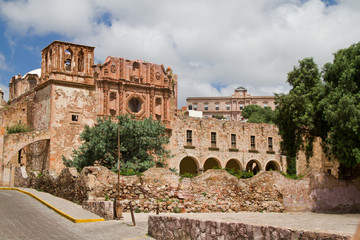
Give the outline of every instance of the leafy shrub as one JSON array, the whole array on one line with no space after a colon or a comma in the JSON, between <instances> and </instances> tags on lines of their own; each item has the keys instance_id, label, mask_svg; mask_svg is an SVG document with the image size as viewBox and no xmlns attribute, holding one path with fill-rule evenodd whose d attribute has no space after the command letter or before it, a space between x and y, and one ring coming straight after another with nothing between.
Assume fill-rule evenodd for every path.
<instances>
[{"instance_id":1,"label":"leafy shrub","mask_svg":"<svg viewBox=\"0 0 360 240\"><path fill-rule=\"evenodd\" d=\"M213 115L212 117L220 120L225 119L226 119L226 117L222 115Z\"/></svg>"},{"instance_id":2,"label":"leafy shrub","mask_svg":"<svg viewBox=\"0 0 360 240\"><path fill-rule=\"evenodd\" d=\"M181 209L176 206L174 207L173 208L174 213L181 213Z\"/></svg>"},{"instance_id":3,"label":"leafy shrub","mask_svg":"<svg viewBox=\"0 0 360 240\"><path fill-rule=\"evenodd\" d=\"M240 170L230 169L226 169L229 173L237 177L238 178L247 179L245 178L250 178L254 176L253 172L242 171Z\"/></svg>"},{"instance_id":4,"label":"leafy shrub","mask_svg":"<svg viewBox=\"0 0 360 240\"><path fill-rule=\"evenodd\" d=\"M281 173L282 175L288 178L296 180L301 179L303 176L302 175L290 174L282 172Z\"/></svg>"}]
</instances>

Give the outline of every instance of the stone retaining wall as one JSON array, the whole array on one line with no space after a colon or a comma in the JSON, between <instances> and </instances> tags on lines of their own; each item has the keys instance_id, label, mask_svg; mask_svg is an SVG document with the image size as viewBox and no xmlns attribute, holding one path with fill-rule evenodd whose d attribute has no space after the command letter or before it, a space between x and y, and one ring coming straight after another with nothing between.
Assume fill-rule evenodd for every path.
<instances>
[{"instance_id":1,"label":"stone retaining wall","mask_svg":"<svg viewBox=\"0 0 360 240\"><path fill-rule=\"evenodd\" d=\"M149 216L148 221L148 234L152 237L158 240L165 240L170 239L174 240L197 239L212 240L253 239L320 239L337 240L350 239L351 236L317 232L311 231L294 230L290 229L270 226L258 226L250 224L238 223L233 223L218 221L205 221L187 218L164 216Z\"/></svg>"},{"instance_id":2,"label":"stone retaining wall","mask_svg":"<svg viewBox=\"0 0 360 240\"><path fill-rule=\"evenodd\" d=\"M360 178L350 181L341 181L325 173L313 173L300 180L289 179L277 172L262 172L249 179L239 179L223 170L208 170L203 174L193 178L182 178L168 169L152 168L145 172L140 176L121 176L120 193L125 212L129 211L129 204L133 204L133 209L137 212L155 212L158 207L161 212L229 212L249 211L272 212L295 211L332 212L360 212ZM38 189L72 201L82 203L83 206L105 218L112 218L112 202L108 202L117 195L117 175L104 167L85 167L80 174L73 168L64 168L59 175L52 171L24 173L20 168L16 170L15 186Z\"/></svg>"}]
</instances>

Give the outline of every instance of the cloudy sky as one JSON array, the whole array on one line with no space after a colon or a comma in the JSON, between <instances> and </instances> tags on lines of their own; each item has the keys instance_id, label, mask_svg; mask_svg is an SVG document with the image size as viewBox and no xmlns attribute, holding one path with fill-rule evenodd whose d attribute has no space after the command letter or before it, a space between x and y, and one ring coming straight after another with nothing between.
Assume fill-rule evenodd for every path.
<instances>
[{"instance_id":1,"label":"cloudy sky","mask_svg":"<svg viewBox=\"0 0 360 240\"><path fill-rule=\"evenodd\" d=\"M286 82L287 74L297 62L305 57L313 57L319 67L333 59L333 53L352 44L360 41L360 0L236 0L173 0L169 1L151 0L124 1L118 0L18 0L11 1L0 0L0 86L6 93L11 76L24 73L40 67L41 50L54 40L59 40L95 46L95 63L104 62L107 56L123 57L130 59L140 59L171 67L178 76L179 82L179 107L184 106L186 97L195 96L229 96L237 86L245 86L251 95L270 95L274 93L286 92L290 89Z\"/></svg>"}]
</instances>

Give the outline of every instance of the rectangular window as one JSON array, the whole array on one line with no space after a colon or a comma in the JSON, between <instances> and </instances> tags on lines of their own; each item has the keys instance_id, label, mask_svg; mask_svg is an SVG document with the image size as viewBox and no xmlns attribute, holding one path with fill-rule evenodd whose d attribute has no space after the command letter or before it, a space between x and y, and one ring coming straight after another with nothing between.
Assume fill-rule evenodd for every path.
<instances>
[{"instance_id":1,"label":"rectangular window","mask_svg":"<svg viewBox=\"0 0 360 240\"><path fill-rule=\"evenodd\" d=\"M232 148L236 148L236 134L231 134L231 146Z\"/></svg>"},{"instance_id":2,"label":"rectangular window","mask_svg":"<svg viewBox=\"0 0 360 240\"><path fill-rule=\"evenodd\" d=\"M79 118L78 120L79 116L75 114L72 114L71 118L73 122L78 122Z\"/></svg>"},{"instance_id":3,"label":"rectangular window","mask_svg":"<svg viewBox=\"0 0 360 240\"><path fill-rule=\"evenodd\" d=\"M211 147L216 147L216 132L211 132Z\"/></svg>"},{"instance_id":4,"label":"rectangular window","mask_svg":"<svg viewBox=\"0 0 360 240\"><path fill-rule=\"evenodd\" d=\"M268 106L266 105L268 104L264 103L264 108Z\"/></svg>"},{"instance_id":5,"label":"rectangular window","mask_svg":"<svg viewBox=\"0 0 360 240\"><path fill-rule=\"evenodd\" d=\"M256 147L255 142L255 136L251 136L251 149L255 149L255 145Z\"/></svg>"},{"instance_id":6,"label":"rectangular window","mask_svg":"<svg viewBox=\"0 0 360 240\"><path fill-rule=\"evenodd\" d=\"M197 104L194 104L193 109L196 110L197 110Z\"/></svg>"},{"instance_id":7,"label":"rectangular window","mask_svg":"<svg viewBox=\"0 0 360 240\"><path fill-rule=\"evenodd\" d=\"M272 137L268 137L268 148L271 152L273 149L273 138Z\"/></svg>"},{"instance_id":8,"label":"rectangular window","mask_svg":"<svg viewBox=\"0 0 360 240\"><path fill-rule=\"evenodd\" d=\"M219 110L219 104L216 104L215 109L218 110Z\"/></svg>"},{"instance_id":9,"label":"rectangular window","mask_svg":"<svg viewBox=\"0 0 360 240\"><path fill-rule=\"evenodd\" d=\"M243 110L243 104L240 104L240 105L239 109L242 110Z\"/></svg>"},{"instance_id":10,"label":"rectangular window","mask_svg":"<svg viewBox=\"0 0 360 240\"><path fill-rule=\"evenodd\" d=\"M227 110L230 110L230 104L227 104L226 107Z\"/></svg>"},{"instance_id":11,"label":"rectangular window","mask_svg":"<svg viewBox=\"0 0 360 240\"><path fill-rule=\"evenodd\" d=\"M192 145L192 130L187 130L186 135L187 146L188 145Z\"/></svg>"},{"instance_id":12,"label":"rectangular window","mask_svg":"<svg viewBox=\"0 0 360 240\"><path fill-rule=\"evenodd\" d=\"M207 111L208 109L208 104L205 104L204 106L204 110Z\"/></svg>"}]
</instances>

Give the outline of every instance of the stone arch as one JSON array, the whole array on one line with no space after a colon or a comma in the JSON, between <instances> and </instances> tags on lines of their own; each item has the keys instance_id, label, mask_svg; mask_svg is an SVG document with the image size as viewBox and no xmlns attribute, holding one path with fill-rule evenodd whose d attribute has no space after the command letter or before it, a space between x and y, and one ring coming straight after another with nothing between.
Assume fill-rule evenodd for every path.
<instances>
[{"instance_id":1,"label":"stone arch","mask_svg":"<svg viewBox=\"0 0 360 240\"><path fill-rule=\"evenodd\" d=\"M241 163L236 159L230 159L226 164L225 168L230 170L234 169L237 173L237 171L241 171L242 170Z\"/></svg>"},{"instance_id":2,"label":"stone arch","mask_svg":"<svg viewBox=\"0 0 360 240\"><path fill-rule=\"evenodd\" d=\"M261 168L261 165L259 161L255 159L253 159L249 161L246 165L246 171L249 172L253 172L255 176L259 171L260 173Z\"/></svg>"},{"instance_id":3,"label":"stone arch","mask_svg":"<svg viewBox=\"0 0 360 240\"><path fill-rule=\"evenodd\" d=\"M207 159L204 163L203 168L204 172L210 169L219 168L221 168L221 164L219 160L215 158L211 157Z\"/></svg>"},{"instance_id":4,"label":"stone arch","mask_svg":"<svg viewBox=\"0 0 360 240\"><path fill-rule=\"evenodd\" d=\"M191 174L198 174L198 172L199 166L197 161L195 158L188 156L186 156L180 161L179 166L179 171L180 175L182 175L186 173Z\"/></svg>"},{"instance_id":5,"label":"stone arch","mask_svg":"<svg viewBox=\"0 0 360 240\"><path fill-rule=\"evenodd\" d=\"M273 160L269 161L266 165L265 170L268 171L280 171L280 167L278 163L276 161Z\"/></svg>"},{"instance_id":6,"label":"stone arch","mask_svg":"<svg viewBox=\"0 0 360 240\"><path fill-rule=\"evenodd\" d=\"M72 54L73 54L71 50L72 49L67 48L69 49L65 50L64 54L65 56L64 65L65 71L71 71L72 65Z\"/></svg>"},{"instance_id":7,"label":"stone arch","mask_svg":"<svg viewBox=\"0 0 360 240\"><path fill-rule=\"evenodd\" d=\"M46 131L42 132L35 131L37 132L32 132L13 134L9 134L4 136L4 149L2 158L4 164L7 164L15 154L16 154L22 149L26 146L32 143L42 140L50 140L50 132Z\"/></svg>"}]
</instances>

